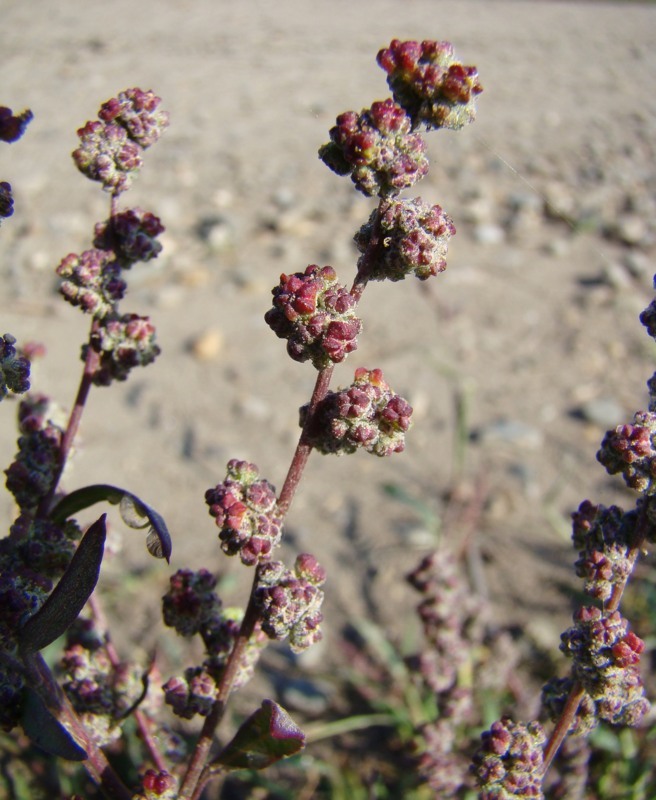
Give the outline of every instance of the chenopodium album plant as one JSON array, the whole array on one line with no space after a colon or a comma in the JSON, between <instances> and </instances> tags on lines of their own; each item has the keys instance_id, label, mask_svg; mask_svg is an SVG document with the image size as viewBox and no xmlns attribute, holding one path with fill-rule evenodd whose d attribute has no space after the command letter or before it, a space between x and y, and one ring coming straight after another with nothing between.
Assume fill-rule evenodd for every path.
<instances>
[{"instance_id":1,"label":"chenopodium album plant","mask_svg":"<svg viewBox=\"0 0 656 800\"><path fill-rule=\"evenodd\" d=\"M224 554L237 556L253 578L246 609L226 608L216 592L216 577L206 569L176 571L163 600L163 622L184 637L200 637L205 658L159 686L158 670L122 661L111 642L94 592L103 556L106 532L105 513L83 533L74 516L99 502L117 503L128 526L146 529L148 550L169 560L172 541L160 514L126 489L103 484L63 492L60 483L91 388L127 379L132 369L150 364L160 354L150 319L122 309L130 267L159 255L162 225L156 216L136 208L121 210L118 203L141 166L145 150L156 143L169 121L153 91L127 90L102 105L97 119L78 130L80 145L72 154L78 169L110 194L109 219L96 225L91 249L64 257L57 268L62 296L90 317L90 334L82 349L83 373L72 411L66 417L50 398L29 393L29 348L20 351L10 333L0 339L0 396L25 394L20 403L18 453L5 474L18 511L8 536L0 541L0 720L5 731L20 727L39 748L62 759L80 761L103 793L113 799L199 798L208 781L233 769L261 769L303 748L305 735L277 703L265 699L227 743L217 743L215 734L232 692L247 683L267 642L287 640L296 653L320 639L325 571L312 554L299 554L292 566L275 559L287 514L311 451L344 455L361 449L382 457L403 451L413 408L390 387L379 368L357 367L351 386L330 390L333 366L355 350L363 325L357 314L358 302L369 280L398 281L413 275L423 281L444 270L448 243L455 230L451 219L439 206L399 196L428 173L428 160L421 130L458 129L474 119L474 100L481 91L476 69L457 63L449 42L394 42L377 54L393 96L362 111L340 114L318 156L338 175L349 176L359 192L379 199L377 208L354 236L360 255L350 288L340 282L334 267L314 265L281 277L265 319L295 361L309 361L318 373L311 398L300 410L301 435L280 493L249 462L229 460L225 479L204 494ZM637 666L642 645L618 613L619 599L639 552L653 536L656 407L607 437L599 457L611 472L621 471L642 496L632 513L584 504L575 517L575 542L582 553L577 568L600 605L581 609L561 645L574 664L570 678L551 682L545 690L545 705L558 721L548 743L540 725L500 720L484 736L473 766L482 798L541 797L544 771L567 732L586 734L599 718L634 725L647 710ZM139 786L128 785L105 751L123 737L122 725L133 716L143 744ZM438 726L424 731L423 772L440 791L456 791L460 782L434 780L447 733ZM192 750L185 755L159 715L162 699L179 718L205 718ZM414 574L413 585L426 594L422 615L430 641L440 642L431 605L440 592L428 561ZM20 138L32 116L1 108L0 137L7 142ZM65 633L60 684L39 651ZM0 214L7 218L14 211L10 185L0 183ZM644 317L652 335L656 333L656 304Z\"/></svg>"}]
</instances>

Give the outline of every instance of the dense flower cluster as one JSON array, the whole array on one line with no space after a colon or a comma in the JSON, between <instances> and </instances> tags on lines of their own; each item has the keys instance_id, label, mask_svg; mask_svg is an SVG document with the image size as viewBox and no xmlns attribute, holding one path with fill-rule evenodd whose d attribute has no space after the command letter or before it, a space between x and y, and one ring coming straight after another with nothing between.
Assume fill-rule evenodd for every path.
<instances>
[{"instance_id":1,"label":"dense flower cluster","mask_svg":"<svg viewBox=\"0 0 656 800\"><path fill-rule=\"evenodd\" d=\"M105 190L117 195L126 190L142 163L142 151L156 142L168 123L168 113L158 110L160 99L151 91L143 91L136 88L126 90L102 105L99 114L99 120L87 122L85 126L79 129L80 147L73 152L73 158L79 170L91 179L101 182Z\"/></svg>"},{"instance_id":2,"label":"dense flower cluster","mask_svg":"<svg viewBox=\"0 0 656 800\"><path fill-rule=\"evenodd\" d=\"M607 614L595 607L582 607L574 615L574 625L562 634L561 650L573 660L572 677L579 682L595 703L598 717L614 724L637 725L649 708L649 703L644 697L644 690L638 666L645 642L628 630L628 623L617 611Z\"/></svg>"},{"instance_id":3,"label":"dense flower cluster","mask_svg":"<svg viewBox=\"0 0 656 800\"><path fill-rule=\"evenodd\" d=\"M18 114L14 115L11 109L0 105L0 140L9 143L15 142L23 135L28 124L33 118L33 113L29 110L25 110Z\"/></svg>"},{"instance_id":4,"label":"dense flower cluster","mask_svg":"<svg viewBox=\"0 0 656 800\"><path fill-rule=\"evenodd\" d=\"M357 337L363 327L354 310L356 302L345 287L338 284L335 270L329 266L309 265L304 272L281 276L280 283L273 290L273 307L265 314L265 320L279 338L287 338L287 351L294 360L302 362L310 359L316 368L321 369L344 360L348 354L357 348Z\"/></svg>"},{"instance_id":5,"label":"dense flower cluster","mask_svg":"<svg viewBox=\"0 0 656 800\"><path fill-rule=\"evenodd\" d=\"M405 435L411 424L412 407L401 397L393 392L385 381L381 369L368 370L360 368L355 371L354 382L348 388L335 392L329 392L318 405L305 432L308 442L323 454L350 454L360 448L379 456L387 456L395 452L402 452L405 446ZM300 424L305 427L309 405L305 404L300 410Z\"/></svg>"},{"instance_id":6,"label":"dense flower cluster","mask_svg":"<svg viewBox=\"0 0 656 800\"><path fill-rule=\"evenodd\" d=\"M33 512L49 491L59 467L59 458L61 439L65 424L65 420L60 409L47 397L36 395L27 397L21 401L18 415L19 435L18 444L19 450L14 461L6 471L6 486L14 496L19 507L23 511Z\"/></svg>"},{"instance_id":7,"label":"dense flower cluster","mask_svg":"<svg viewBox=\"0 0 656 800\"><path fill-rule=\"evenodd\" d=\"M636 512L625 513L617 506L594 505L587 500L580 505L578 510L572 514L573 524L573 544L579 551L579 558L575 565L578 576L586 579L585 592L603 601L607 601L610 597L614 586L623 585L632 570L633 562L628 556L635 540Z\"/></svg>"},{"instance_id":8,"label":"dense flower cluster","mask_svg":"<svg viewBox=\"0 0 656 800\"><path fill-rule=\"evenodd\" d=\"M122 315L111 313L99 320L97 328L92 331L88 345L82 347L82 359L86 360L89 346L99 355L99 365L93 377L94 385L107 386L114 380L125 381L132 369L138 366L146 366L154 361L161 351L155 340L155 329L148 318L131 313Z\"/></svg>"},{"instance_id":9,"label":"dense flower cluster","mask_svg":"<svg viewBox=\"0 0 656 800\"><path fill-rule=\"evenodd\" d=\"M428 161L425 151L425 143L420 135L411 131L411 120L402 108L391 100L380 101L359 113L350 111L337 116L336 125L329 131L330 141L319 149L319 157L331 169L339 175L349 175L358 190L368 196L392 196L418 182L428 172Z\"/></svg>"},{"instance_id":10,"label":"dense flower cluster","mask_svg":"<svg viewBox=\"0 0 656 800\"><path fill-rule=\"evenodd\" d=\"M539 723L533 722L527 724L515 723L506 717L492 725L489 731L485 731L481 736L481 744L473 760L473 769L479 788L478 800L543 800L544 796L541 788L542 780L542 745L547 739Z\"/></svg>"},{"instance_id":11,"label":"dense flower cluster","mask_svg":"<svg viewBox=\"0 0 656 800\"><path fill-rule=\"evenodd\" d=\"M454 60L454 48L449 42L427 41L422 42L393 40L388 48L380 50L376 61L388 73L388 84L393 93L395 101L405 109L412 119L414 128L423 123L427 129L447 128L458 129L475 119L474 99L482 91L476 67L466 66Z\"/></svg>"},{"instance_id":12,"label":"dense flower cluster","mask_svg":"<svg viewBox=\"0 0 656 800\"><path fill-rule=\"evenodd\" d=\"M550 719L554 721L560 718L570 694L574 687L574 682L571 676L560 678L555 677L546 682L542 689L541 703L543 709ZM597 726L599 721L594 700L588 694L584 693L567 735L578 736L586 736Z\"/></svg>"},{"instance_id":13,"label":"dense flower cluster","mask_svg":"<svg viewBox=\"0 0 656 800\"><path fill-rule=\"evenodd\" d=\"M0 401L4 399L10 391L16 394L21 394L28 391L30 387L30 361L23 356L17 354L15 337L8 333L0 337Z\"/></svg>"},{"instance_id":14,"label":"dense flower cluster","mask_svg":"<svg viewBox=\"0 0 656 800\"><path fill-rule=\"evenodd\" d=\"M144 676L137 665L129 663L113 664L102 642L102 637L90 635L90 631L80 620L67 632L67 645L62 658L62 668L64 675L63 688L90 736L97 745L103 746L117 739L121 733L121 723L128 711L144 696Z\"/></svg>"},{"instance_id":15,"label":"dense flower cluster","mask_svg":"<svg viewBox=\"0 0 656 800\"><path fill-rule=\"evenodd\" d=\"M93 246L102 250L111 250L121 268L128 269L138 261L146 262L156 257L162 251L162 245L156 238L165 230L159 218L153 214L139 209L128 209L113 216L103 223L98 223L95 228L95 235Z\"/></svg>"},{"instance_id":16,"label":"dense flower cluster","mask_svg":"<svg viewBox=\"0 0 656 800\"><path fill-rule=\"evenodd\" d=\"M220 532L219 537L223 551L230 556L239 553L242 563L251 566L270 557L271 552L280 543L282 518L278 510L274 487L267 481L259 478L259 472L256 466L247 462L234 459L227 464L227 475L225 481L205 493L205 500Z\"/></svg>"},{"instance_id":17,"label":"dense flower cluster","mask_svg":"<svg viewBox=\"0 0 656 800\"><path fill-rule=\"evenodd\" d=\"M5 181L0 181L0 223L2 219L12 216L14 210L13 203L13 198L11 184Z\"/></svg>"},{"instance_id":18,"label":"dense flower cluster","mask_svg":"<svg viewBox=\"0 0 656 800\"><path fill-rule=\"evenodd\" d=\"M261 613L261 628L270 639L281 641L288 637L292 651L297 653L306 649L321 638L320 624L323 618L320 610L324 595L319 587L325 582L326 575L324 570L310 553L297 556L293 571L287 569L282 562L268 562L260 566L258 574L258 586L256 590L256 597Z\"/></svg>"},{"instance_id":19,"label":"dense flower cluster","mask_svg":"<svg viewBox=\"0 0 656 800\"><path fill-rule=\"evenodd\" d=\"M222 603L214 591L217 579L206 569L195 571L188 569L181 569L171 576L169 589L162 599L164 623L168 626L174 628L179 635L189 637L206 630L221 613Z\"/></svg>"},{"instance_id":20,"label":"dense flower cluster","mask_svg":"<svg viewBox=\"0 0 656 800\"><path fill-rule=\"evenodd\" d=\"M361 253L365 254L377 225L380 226L381 245L367 273L368 279L397 281L413 274L422 281L446 269L446 255L450 238L455 234L455 228L451 219L438 204L431 206L418 199L389 200L380 211L375 210L366 224L359 230L354 239Z\"/></svg>"},{"instance_id":21,"label":"dense flower cluster","mask_svg":"<svg viewBox=\"0 0 656 800\"><path fill-rule=\"evenodd\" d=\"M596 457L610 474L621 473L627 485L631 488L646 495L650 495L656 492L656 424L656 412L639 411L634 416L633 424L624 424L606 433Z\"/></svg>"},{"instance_id":22,"label":"dense flower cluster","mask_svg":"<svg viewBox=\"0 0 656 800\"><path fill-rule=\"evenodd\" d=\"M117 301L124 297L127 283L120 277L120 267L111 251L96 249L90 249L79 255L72 253L62 259L56 270L57 275L64 279L59 288L61 294L71 305L80 307L83 312L91 314L98 318L103 317L113 311Z\"/></svg>"},{"instance_id":23,"label":"dense flower cluster","mask_svg":"<svg viewBox=\"0 0 656 800\"><path fill-rule=\"evenodd\" d=\"M192 719L195 715L208 716L217 697L217 685L215 679L205 667L188 667L183 676L171 678L163 687L165 701L176 715L185 719Z\"/></svg>"}]
</instances>

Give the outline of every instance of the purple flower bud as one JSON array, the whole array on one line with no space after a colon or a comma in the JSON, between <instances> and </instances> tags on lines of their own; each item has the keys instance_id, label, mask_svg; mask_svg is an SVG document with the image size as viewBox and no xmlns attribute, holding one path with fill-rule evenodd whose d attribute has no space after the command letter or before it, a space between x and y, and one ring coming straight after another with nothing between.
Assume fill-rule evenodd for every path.
<instances>
[{"instance_id":1,"label":"purple flower bud","mask_svg":"<svg viewBox=\"0 0 656 800\"><path fill-rule=\"evenodd\" d=\"M145 772L142 782L143 793L134 795L133 800L176 800L178 793L177 779L165 771L158 771L153 769L149 769Z\"/></svg>"},{"instance_id":2,"label":"purple flower bud","mask_svg":"<svg viewBox=\"0 0 656 800\"><path fill-rule=\"evenodd\" d=\"M405 446L405 434L410 427L412 408L404 399L392 392L379 369L369 371L360 367L355 373L354 383L346 389L336 392L329 392L318 405L312 420L306 432L311 445L324 454L333 453L339 455L351 453L362 447L368 452L381 456L387 456L395 452L401 452ZM300 424L305 426L309 405L304 405L300 411Z\"/></svg>"},{"instance_id":3,"label":"purple flower bud","mask_svg":"<svg viewBox=\"0 0 656 800\"><path fill-rule=\"evenodd\" d=\"M0 220L12 216L14 210L13 205L12 187L8 182L2 181L0 184Z\"/></svg>"},{"instance_id":4,"label":"purple flower bud","mask_svg":"<svg viewBox=\"0 0 656 800\"><path fill-rule=\"evenodd\" d=\"M9 143L14 142L22 137L28 124L33 118L33 114L30 110L26 110L16 115L13 114L11 109L0 105L0 140Z\"/></svg>"},{"instance_id":5,"label":"purple flower bud","mask_svg":"<svg viewBox=\"0 0 656 800\"><path fill-rule=\"evenodd\" d=\"M163 687L166 702L172 709L175 714L185 719L191 719L196 715L207 716L211 710L217 695L217 686L213 677L203 667L191 667L185 670L184 677L172 677Z\"/></svg>"},{"instance_id":6,"label":"purple flower bud","mask_svg":"<svg viewBox=\"0 0 656 800\"><path fill-rule=\"evenodd\" d=\"M171 576L169 590L163 597L163 618L166 625L175 629L178 634L185 637L189 637L201 632L219 614L222 603L213 590L216 585L216 580L210 572L204 569L193 571L189 569L181 569Z\"/></svg>"},{"instance_id":7,"label":"purple flower bud","mask_svg":"<svg viewBox=\"0 0 656 800\"><path fill-rule=\"evenodd\" d=\"M474 99L482 91L476 67L465 66L454 60L453 46L448 42L426 41L421 42L393 40L388 48L382 49L377 56L378 63L388 74L388 84L393 93L395 101L411 116L414 129L423 124L428 129L447 128L458 129L475 119Z\"/></svg>"},{"instance_id":8,"label":"purple flower bud","mask_svg":"<svg viewBox=\"0 0 656 800\"><path fill-rule=\"evenodd\" d=\"M139 261L148 261L157 256L163 247L156 238L165 230L157 216L139 209L130 209L115 215L105 222L97 224L95 230L94 247L108 251L112 251L121 268L128 269L135 263Z\"/></svg>"},{"instance_id":9,"label":"purple flower bud","mask_svg":"<svg viewBox=\"0 0 656 800\"><path fill-rule=\"evenodd\" d=\"M425 154L425 144L421 136L411 131L411 120L400 106L389 100L377 102L360 114L350 111L337 117L336 124L330 131L330 141L319 149L319 158L331 169L339 175L350 175L357 189L368 196L393 196L418 182L428 172L428 160Z\"/></svg>"},{"instance_id":10,"label":"purple flower bud","mask_svg":"<svg viewBox=\"0 0 656 800\"><path fill-rule=\"evenodd\" d=\"M278 546L281 536L282 517L278 510L274 487L266 480L258 479L259 473L255 465L233 459L227 464L227 480L206 492L205 500L220 532L219 537L222 549L228 556L239 553L242 563L251 566L269 558L274 547Z\"/></svg>"}]
</instances>

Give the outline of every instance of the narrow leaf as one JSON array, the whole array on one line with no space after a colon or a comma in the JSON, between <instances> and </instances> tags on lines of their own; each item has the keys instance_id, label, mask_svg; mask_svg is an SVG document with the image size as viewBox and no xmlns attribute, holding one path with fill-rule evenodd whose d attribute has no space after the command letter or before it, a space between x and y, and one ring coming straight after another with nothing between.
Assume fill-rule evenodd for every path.
<instances>
[{"instance_id":1,"label":"narrow leaf","mask_svg":"<svg viewBox=\"0 0 656 800\"><path fill-rule=\"evenodd\" d=\"M38 693L30 687L26 687L24 691L24 697L21 715L21 722L24 732L33 743L46 752L57 757L71 761L84 761L88 756L86 752L73 738L49 710Z\"/></svg>"},{"instance_id":2,"label":"narrow leaf","mask_svg":"<svg viewBox=\"0 0 656 800\"><path fill-rule=\"evenodd\" d=\"M259 709L250 716L240 727L235 736L219 755L214 763L219 764L229 769L263 769L283 758L299 752L305 746L305 735L282 707L270 700L265 700Z\"/></svg>"},{"instance_id":3,"label":"narrow leaf","mask_svg":"<svg viewBox=\"0 0 656 800\"><path fill-rule=\"evenodd\" d=\"M104 484L95 484L76 490L65 496L53 509L51 516L55 522L62 523L71 516L99 502L108 502L114 505L118 504L121 516L126 525L134 529L148 528L147 547L149 553L158 558L165 558L169 563L172 550L171 538L165 522L161 515L133 494L121 488Z\"/></svg>"},{"instance_id":4,"label":"narrow leaf","mask_svg":"<svg viewBox=\"0 0 656 800\"><path fill-rule=\"evenodd\" d=\"M76 550L67 569L58 583L40 609L27 620L19 633L18 644L23 653L34 652L42 649L62 635L78 616L96 586L103 556L106 534L105 513L88 528Z\"/></svg>"}]
</instances>

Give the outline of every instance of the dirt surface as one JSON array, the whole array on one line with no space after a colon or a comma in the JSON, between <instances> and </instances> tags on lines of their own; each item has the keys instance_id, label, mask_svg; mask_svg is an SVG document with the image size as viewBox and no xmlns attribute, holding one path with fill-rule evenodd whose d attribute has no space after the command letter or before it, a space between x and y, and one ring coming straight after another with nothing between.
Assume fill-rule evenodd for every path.
<instances>
[{"instance_id":1,"label":"dirt surface","mask_svg":"<svg viewBox=\"0 0 656 800\"><path fill-rule=\"evenodd\" d=\"M447 271L425 286L416 281L369 286L360 305L365 328L358 351L336 370L334 385L350 383L355 366L381 367L391 385L414 404L417 418L404 454L383 461L363 454L342 459L313 456L289 517L284 557L311 550L328 569L327 631L372 610L397 629L413 599L401 578L433 544L434 531L412 508L382 492L384 483L421 502L441 523L444 538L469 542L478 583L502 618L545 627L555 647L569 614L559 586L572 580L568 516L583 498L632 504L619 479L610 480L594 458L602 433L646 405L645 381L653 372L654 349L636 317L650 299L656 236L656 117L654 5L437 0L226 2L222 0L90 3L59 0L45 12L34 0L2 1L3 104L36 115L24 139L0 152L0 177L14 186L16 211L0 230L2 329L24 340L46 340L48 354L35 366L33 386L70 408L79 378L79 350L89 322L57 296L54 269L65 254L89 248L94 223L107 216L107 196L77 173L68 154L76 145L75 130L95 115L101 102L130 86L156 90L171 115L171 128L147 156L141 176L123 203L154 211L166 226L164 254L155 263L134 268L125 309L152 316L164 354L121 386L93 391L66 489L100 481L130 488L165 516L175 539L172 565L227 569L202 498L206 489L223 479L228 458L251 459L280 488L297 440L297 408L309 399L315 376L312 366L293 363L263 321L277 277L315 263L333 265L345 284L352 279L356 252L350 240L373 206L316 159L337 114L389 96L375 53L393 38L449 39L462 61L478 65L483 86L477 122L461 132L427 136L433 168L416 192L447 209L457 223ZM102 580L118 585L129 570L151 567L140 537L128 535L123 553L104 568ZM15 451L14 406L4 403L0 436L0 460L8 465ZM158 591L142 624L145 638L159 635L152 622ZM237 598L251 581L233 564ZM464 410L464 435L456 436L457 409ZM0 509L6 527L14 511L5 499ZM167 570L158 563L156 580L165 585ZM459 466L457 442L464 445L464 462Z\"/></svg>"}]
</instances>

